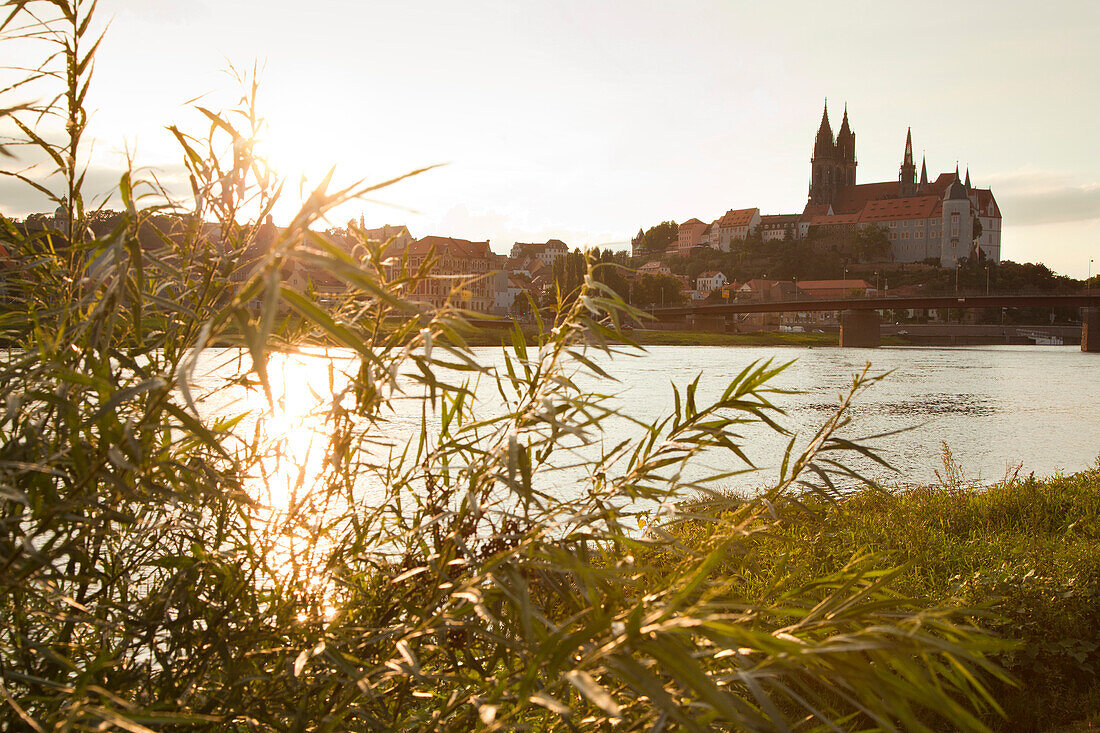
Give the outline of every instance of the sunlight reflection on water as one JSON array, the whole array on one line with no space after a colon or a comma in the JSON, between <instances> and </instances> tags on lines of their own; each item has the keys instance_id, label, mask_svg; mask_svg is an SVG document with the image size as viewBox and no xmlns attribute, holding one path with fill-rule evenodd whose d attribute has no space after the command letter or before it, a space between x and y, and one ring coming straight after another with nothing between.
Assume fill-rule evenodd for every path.
<instances>
[{"instance_id":1,"label":"sunlight reflection on water","mask_svg":"<svg viewBox=\"0 0 1100 733\"><path fill-rule=\"evenodd\" d=\"M620 406L642 421L653 423L672 410L671 382L683 386L701 372L699 401L715 398L740 368L757 359L797 360L775 383L802 393L776 398L788 415L780 422L803 435L816 429L833 409L852 377L871 358L874 372L893 371L889 376L860 397L853 410L855 436L907 430L879 445L898 473L868 464L859 465L879 480L911 484L935 481L934 470L940 467L941 442L947 443L970 477L993 481L1017 464L1040 474L1084 469L1100 455L1100 390L1095 387L1098 359L1073 347L890 348L874 349L656 346L640 358L617 357L609 370L620 382L581 378L582 387L615 394ZM347 372L358 363L348 353L334 350L272 355L269 365L274 406L271 410L261 389L225 384L238 376L249 360L234 349L205 351L197 369L198 387L209 392L202 411L209 416L247 413L237 433L268 441L275 449L256 482L273 506L285 509L321 476L328 442L324 417L334 399L348 384ZM749 491L769 483L787 440L768 431L748 429L744 432L749 455L763 471L732 479L723 487ZM416 398L390 399L385 426L376 438L397 448L419 436L421 416ZM641 433L624 422L611 420L601 436L608 446ZM480 347L474 353L488 365L501 365L500 350ZM494 390L484 383L478 392L490 409L499 404ZM361 488L364 500L377 499L379 488L365 479ZM567 494L570 483L557 476ZM606 356L597 360L607 368Z\"/></svg>"}]
</instances>

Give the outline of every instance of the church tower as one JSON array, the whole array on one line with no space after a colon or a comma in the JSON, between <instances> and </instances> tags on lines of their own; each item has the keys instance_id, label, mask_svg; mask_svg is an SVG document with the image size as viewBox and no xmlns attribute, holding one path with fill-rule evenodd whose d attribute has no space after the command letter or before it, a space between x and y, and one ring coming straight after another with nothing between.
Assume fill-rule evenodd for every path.
<instances>
[{"instance_id":1,"label":"church tower","mask_svg":"<svg viewBox=\"0 0 1100 733\"><path fill-rule=\"evenodd\" d=\"M839 183L840 170L837 147L834 141L828 117L827 100L818 132L817 132L811 164L811 178L809 190L809 204L830 204L834 201Z\"/></svg>"},{"instance_id":2,"label":"church tower","mask_svg":"<svg viewBox=\"0 0 1100 733\"><path fill-rule=\"evenodd\" d=\"M840 187L856 185L856 168L857 164L855 152L855 136L849 126L846 104L842 124L837 136L836 146L839 174L839 183Z\"/></svg>"},{"instance_id":3,"label":"church tower","mask_svg":"<svg viewBox=\"0 0 1100 733\"><path fill-rule=\"evenodd\" d=\"M907 133L904 155L899 174L899 195L904 197L916 195L916 171L913 156L911 134L911 127Z\"/></svg>"}]
</instances>

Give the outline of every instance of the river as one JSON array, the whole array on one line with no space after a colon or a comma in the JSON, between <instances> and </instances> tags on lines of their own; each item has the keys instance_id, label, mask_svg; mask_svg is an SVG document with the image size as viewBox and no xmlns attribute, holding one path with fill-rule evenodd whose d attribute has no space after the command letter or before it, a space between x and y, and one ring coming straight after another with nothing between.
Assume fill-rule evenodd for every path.
<instances>
[{"instance_id":1,"label":"river","mask_svg":"<svg viewBox=\"0 0 1100 733\"><path fill-rule=\"evenodd\" d=\"M1093 464L1100 454L1100 355L1082 353L1078 347L989 346L971 347L885 347L873 350L814 347L718 347L652 346L644 356L596 359L618 382L583 377L584 387L615 395L618 405L637 419L651 424L673 410L672 383L682 387L701 373L698 403L714 399L738 372L753 361L770 359L792 363L773 384L799 393L775 398L786 413L779 422L805 438L825 421L858 373L870 362L872 373L891 373L859 396L853 409L850 437L906 430L874 443L894 471L863 460L854 463L869 476L892 486L936 483L936 469L943 473L942 448L945 443L968 479L989 484L1014 473L1043 475L1079 471ZM271 363L272 380L281 411L266 428L296 435L277 472L285 482L313 473L322 460L316 448L323 443L316 411L331 400L329 365L345 369L352 361L337 351L322 355L279 357ZM787 440L765 429L744 432L745 450L760 470L723 481L721 488L750 492L772 482ZM209 350L200 358L198 386L208 391L232 377L242 362L233 351ZM205 414L223 414L245 410L261 411L265 401L233 387L206 398ZM419 432L419 412L399 403L384 436L398 443ZM609 445L641 433L620 421L607 424L604 442ZM482 364L501 364L500 349L478 348L473 351ZM722 465L735 466L727 456L708 458L710 465ZM254 424L246 420L244 433Z\"/></svg>"}]
</instances>

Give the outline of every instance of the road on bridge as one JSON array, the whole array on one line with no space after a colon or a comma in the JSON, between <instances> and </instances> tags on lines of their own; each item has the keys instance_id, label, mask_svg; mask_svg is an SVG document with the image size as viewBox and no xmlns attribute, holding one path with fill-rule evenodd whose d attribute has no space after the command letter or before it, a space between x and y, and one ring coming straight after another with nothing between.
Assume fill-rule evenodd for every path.
<instances>
[{"instance_id":1,"label":"road on bridge","mask_svg":"<svg viewBox=\"0 0 1100 733\"><path fill-rule=\"evenodd\" d=\"M987 308L1016 307L1055 308L1077 308L1100 307L1100 294L1081 294L1077 295L1014 295L875 297L819 300L804 299L798 300L735 300L728 303L708 304L691 304L650 308L645 310L655 316L717 315L751 313L905 309Z\"/></svg>"}]
</instances>

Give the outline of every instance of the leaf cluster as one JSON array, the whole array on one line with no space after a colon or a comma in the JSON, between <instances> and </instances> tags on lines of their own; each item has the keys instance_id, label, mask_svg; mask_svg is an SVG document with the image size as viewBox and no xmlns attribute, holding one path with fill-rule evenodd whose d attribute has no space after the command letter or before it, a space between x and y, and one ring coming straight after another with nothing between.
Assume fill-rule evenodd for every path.
<instances>
[{"instance_id":1,"label":"leaf cluster","mask_svg":"<svg viewBox=\"0 0 1100 733\"><path fill-rule=\"evenodd\" d=\"M202 128L171 127L192 181L192 201L165 205L166 191L128 171L117 186L124 208L109 231L92 229L80 203L79 134L59 146L28 133L30 142L58 155L72 223L61 233L2 225L3 243L15 260L0 325L8 352L0 368L0 696L6 717L31 730L571 729L924 729L936 722L982 730L981 715L997 711L986 681L1002 674L988 661L989 637L949 611L919 608L890 589L891 574L872 570L858 554L840 570L796 585L776 572L765 594L748 593L737 564L750 540L813 513L802 496L835 499L842 481L859 478L843 457L875 454L847 436L850 399L874 380L859 374L833 417L807 442L793 436L774 488L748 502L721 495L721 480L750 468L742 428L754 424L784 432L772 362L746 366L711 404L698 401L698 380L676 391L674 412L651 426L590 384L614 385L614 366L633 349L621 325L641 316L590 266L576 294L539 323L534 346L518 331L494 361L466 345L479 317L449 304L429 309L411 297L434 263L389 262L380 243L362 240L352 253L314 232L334 207L399 180L315 189L286 228L264 228L283 188L255 150L262 127L252 78L236 107L224 112L201 108ZM62 10L65 118L79 122L94 50L83 51L94 7L75 2L16 3L13 19L45 5ZM317 344L333 350L320 364L329 385L311 412L313 445L302 454L303 431L277 427L288 393L307 389L280 379L279 364ZM347 285L344 295L324 301L297 274L320 270ZM168 206L175 214L148 245L139 232ZM215 409L219 396L237 397L255 409ZM212 361L228 377L213 386L204 371Z\"/></svg>"}]
</instances>

